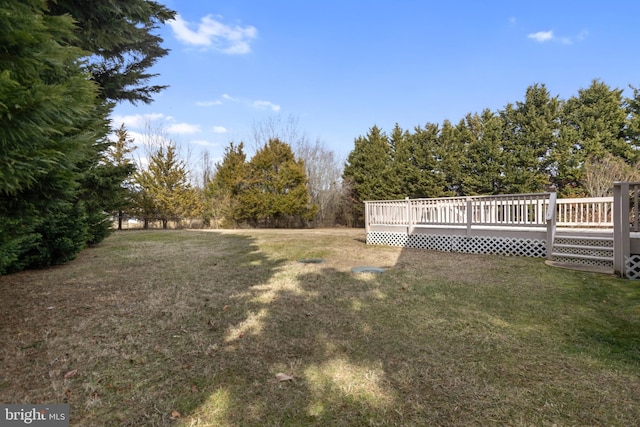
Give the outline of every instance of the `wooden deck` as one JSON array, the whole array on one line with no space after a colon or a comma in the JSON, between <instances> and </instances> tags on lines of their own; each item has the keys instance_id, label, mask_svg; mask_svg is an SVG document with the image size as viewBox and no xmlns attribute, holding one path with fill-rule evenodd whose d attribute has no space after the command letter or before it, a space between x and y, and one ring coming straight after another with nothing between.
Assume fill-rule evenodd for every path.
<instances>
[{"instance_id":1,"label":"wooden deck","mask_svg":"<svg viewBox=\"0 0 640 427\"><path fill-rule=\"evenodd\" d=\"M365 201L365 225L368 243L421 248L434 250L476 253L490 253L514 256L545 257L550 265L593 271L612 273L631 278L640 278L640 229L637 218L640 183L617 183L614 197L569 199L558 199L554 192L510 195L376 201Z\"/></svg>"}]
</instances>

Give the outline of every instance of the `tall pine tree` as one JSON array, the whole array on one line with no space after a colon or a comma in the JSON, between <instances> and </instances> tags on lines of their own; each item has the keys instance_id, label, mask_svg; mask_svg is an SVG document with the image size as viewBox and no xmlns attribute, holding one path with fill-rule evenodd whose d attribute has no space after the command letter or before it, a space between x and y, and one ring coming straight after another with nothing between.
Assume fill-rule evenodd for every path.
<instances>
[{"instance_id":1,"label":"tall pine tree","mask_svg":"<svg viewBox=\"0 0 640 427\"><path fill-rule=\"evenodd\" d=\"M164 89L165 85L150 85L149 81L158 74L149 73L149 69L161 58L167 54L168 50L162 47L162 38L154 33L158 26L175 17L175 12L155 1L147 0L48 0L49 13L54 16L71 15L76 23L76 45L91 55L86 67L92 78L99 86L101 98L110 102L128 101L148 103L152 101L152 96Z\"/></svg>"},{"instance_id":2,"label":"tall pine tree","mask_svg":"<svg viewBox=\"0 0 640 427\"><path fill-rule=\"evenodd\" d=\"M549 183L549 169L548 156L551 150L555 147L559 122L559 101L557 97L552 97L544 85L535 84L527 89L524 102L518 102L514 105L509 104L502 113L505 127L504 154L505 168L504 191L508 193L523 193L543 191Z\"/></svg>"},{"instance_id":3,"label":"tall pine tree","mask_svg":"<svg viewBox=\"0 0 640 427\"><path fill-rule=\"evenodd\" d=\"M486 108L481 114L469 114L457 126L459 136L465 148L465 154L462 166L462 182L464 195L489 195L502 193L505 168L503 152L503 119Z\"/></svg>"},{"instance_id":4,"label":"tall pine tree","mask_svg":"<svg viewBox=\"0 0 640 427\"><path fill-rule=\"evenodd\" d=\"M188 180L188 169L185 161L179 158L176 145L171 141L167 141L159 146L151 153L148 166L137 171L133 177L137 190L136 196L137 204L140 210L140 215L144 220L146 229L150 221L160 220L164 229L168 229L168 221L178 221L190 217L201 210L199 196Z\"/></svg>"},{"instance_id":5,"label":"tall pine tree","mask_svg":"<svg viewBox=\"0 0 640 427\"><path fill-rule=\"evenodd\" d=\"M594 80L588 88L579 90L577 95L566 101L562 109L560 130L559 134L560 146L556 153L558 157L571 160L566 165L558 162L560 180L566 188L560 188L566 194L585 192L582 181L582 167L588 158L603 159L607 153L620 158L629 163L634 163L637 158L637 153L632 144L628 143L625 133L627 122L627 111L621 90L612 88L598 80Z\"/></svg>"},{"instance_id":6,"label":"tall pine tree","mask_svg":"<svg viewBox=\"0 0 640 427\"><path fill-rule=\"evenodd\" d=\"M287 144L276 138L268 141L250 160L247 180L239 195L239 217L256 225L262 223L268 226L290 226L294 223L300 226L314 217L318 206L311 204L307 181L306 173L303 161L296 159L291 147Z\"/></svg>"},{"instance_id":7,"label":"tall pine tree","mask_svg":"<svg viewBox=\"0 0 640 427\"><path fill-rule=\"evenodd\" d=\"M225 149L222 161L216 165L215 175L208 185L205 193L210 210L214 221L216 221L226 227L236 227L240 221L239 196L245 185L248 174L248 165L246 161L246 155L244 151L244 145L241 141L237 146L232 141Z\"/></svg>"},{"instance_id":8,"label":"tall pine tree","mask_svg":"<svg viewBox=\"0 0 640 427\"><path fill-rule=\"evenodd\" d=\"M90 239L86 202L80 197L85 163L95 153L94 145L105 128L102 112L96 102L97 87L88 79L79 60L86 53L72 46L75 42L72 18L68 16L49 16L41 0L27 0L19 2L0 2L0 154L0 274L25 268L57 264L73 258Z\"/></svg>"}]
</instances>

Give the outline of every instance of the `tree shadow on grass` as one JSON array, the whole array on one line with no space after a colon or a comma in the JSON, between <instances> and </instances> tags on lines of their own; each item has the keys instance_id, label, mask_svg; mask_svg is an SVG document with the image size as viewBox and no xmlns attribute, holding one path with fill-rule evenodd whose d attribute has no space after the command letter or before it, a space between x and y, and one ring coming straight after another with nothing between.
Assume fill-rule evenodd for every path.
<instances>
[{"instance_id":1,"label":"tree shadow on grass","mask_svg":"<svg viewBox=\"0 0 640 427\"><path fill-rule=\"evenodd\" d=\"M4 403L70 403L71 425L159 425L171 423L172 412L189 410L202 403L211 382L234 373L226 369L226 361L217 359L218 350L231 351L233 346L225 343L226 325L246 322L245 295L249 289L269 280L285 260L266 258L251 237L220 234L170 231L118 232L102 244L84 251L72 262L64 266L0 277L0 298L5 302L0 310L1 319L0 333L4 342L0 352L4 372L0 390L0 400Z\"/></svg>"},{"instance_id":2,"label":"tree shadow on grass","mask_svg":"<svg viewBox=\"0 0 640 427\"><path fill-rule=\"evenodd\" d=\"M98 248L86 251L70 266L0 278L3 316L2 335L12 337L2 349L3 364L21 380L17 385L5 380L0 392L2 402L70 402L73 425L344 425L629 424L638 419L640 386L629 350L614 370L607 367L608 353L585 348L583 359L557 349L572 344L580 318L561 311L581 310L579 274L548 269L538 260L439 253L427 251L366 246L362 241L347 238L348 255L328 253L326 264L302 264L288 256L263 250L258 238L240 234L155 231L110 239ZM351 273L348 267L363 264L392 267L381 275ZM595 305L581 319L611 316L608 305ZM594 336L592 326L584 325L585 336ZM321 243L316 235L308 239L320 249ZM294 378L279 382L278 373ZM605 279L598 291L608 293ZM78 374L63 378L75 368Z\"/></svg>"},{"instance_id":3,"label":"tree shadow on grass","mask_svg":"<svg viewBox=\"0 0 640 427\"><path fill-rule=\"evenodd\" d=\"M630 374L638 371L633 359L623 361L627 368L608 368L607 360L594 364L592 357L603 357L602 351L577 358L558 349L572 339L562 334L566 323L548 317L562 309L551 301L567 292L552 281L568 273L547 272L549 276L528 282L521 279L545 267L539 260L402 250L393 267L381 275L369 274L358 275L330 265L293 265L291 259L267 281L243 294L244 320L224 330L216 358L221 365L220 376L208 383L206 399L189 413L183 425L435 425L471 425L532 423L599 425L633 422L637 417L639 379L630 380ZM292 381L277 381L278 372L292 377Z\"/></svg>"}]
</instances>

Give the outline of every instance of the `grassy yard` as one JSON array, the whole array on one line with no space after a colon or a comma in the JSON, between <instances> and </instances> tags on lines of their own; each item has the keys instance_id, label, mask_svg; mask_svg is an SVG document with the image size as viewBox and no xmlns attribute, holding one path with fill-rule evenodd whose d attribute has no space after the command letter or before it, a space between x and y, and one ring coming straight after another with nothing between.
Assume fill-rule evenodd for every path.
<instances>
[{"instance_id":1,"label":"grassy yard","mask_svg":"<svg viewBox=\"0 0 640 427\"><path fill-rule=\"evenodd\" d=\"M363 230L267 230L227 232L168 231L117 232L98 247L88 249L66 266L0 277L1 358L0 403L70 403L72 425L278 426L587 425L637 425L640 419L640 282L547 267L541 259L455 254L365 245ZM353 274L350 269L361 264L389 268L382 274ZM302 258L323 258L324 264L298 263ZM284 373L293 379L281 381L275 375Z\"/></svg>"}]
</instances>

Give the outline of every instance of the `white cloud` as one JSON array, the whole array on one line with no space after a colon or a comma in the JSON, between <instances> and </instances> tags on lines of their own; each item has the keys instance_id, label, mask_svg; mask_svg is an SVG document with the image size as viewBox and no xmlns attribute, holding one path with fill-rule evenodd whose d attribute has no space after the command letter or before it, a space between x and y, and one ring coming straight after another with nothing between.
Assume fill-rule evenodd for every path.
<instances>
[{"instance_id":1,"label":"white cloud","mask_svg":"<svg viewBox=\"0 0 640 427\"><path fill-rule=\"evenodd\" d=\"M222 104L222 101L218 100L213 100L215 101L200 101L196 102L196 105L202 107L206 107L218 105Z\"/></svg>"},{"instance_id":2,"label":"white cloud","mask_svg":"<svg viewBox=\"0 0 640 427\"><path fill-rule=\"evenodd\" d=\"M146 139L142 135L163 133L176 134L191 134L201 132L201 126L197 124L193 124L182 122L176 122L175 118L161 113L146 113L148 114L124 115L116 115L112 116L112 127L118 127L124 123L130 137L135 137L139 141ZM132 130L143 130L143 133Z\"/></svg>"},{"instance_id":3,"label":"white cloud","mask_svg":"<svg viewBox=\"0 0 640 427\"><path fill-rule=\"evenodd\" d=\"M212 130L215 133L221 134L223 133L227 133L228 131L225 127L221 126L214 126Z\"/></svg>"},{"instance_id":4,"label":"white cloud","mask_svg":"<svg viewBox=\"0 0 640 427\"><path fill-rule=\"evenodd\" d=\"M532 33L528 34L528 38L532 39L538 42L546 42L551 40L554 38L553 31L539 31L541 32Z\"/></svg>"},{"instance_id":5,"label":"white cloud","mask_svg":"<svg viewBox=\"0 0 640 427\"><path fill-rule=\"evenodd\" d=\"M269 101L263 100L252 100L244 98L236 98L226 93L221 95L220 103L223 103L223 101L227 101L237 103L257 109L264 110L270 110L275 112L279 112L281 110L281 106Z\"/></svg>"},{"instance_id":6,"label":"white cloud","mask_svg":"<svg viewBox=\"0 0 640 427\"><path fill-rule=\"evenodd\" d=\"M280 106L269 101L268 101L256 100L258 101L253 101L251 105L256 108L259 109L270 109L275 112L279 112L281 108Z\"/></svg>"},{"instance_id":7,"label":"white cloud","mask_svg":"<svg viewBox=\"0 0 640 427\"><path fill-rule=\"evenodd\" d=\"M250 45L251 41L257 37L257 29L252 26L241 27L237 25L232 27L217 20L211 15L204 16L196 26L185 20L178 14L175 19L168 22L178 40L188 45L209 48L228 54L248 54L251 50ZM197 26L196 30L190 29Z\"/></svg>"},{"instance_id":8,"label":"white cloud","mask_svg":"<svg viewBox=\"0 0 640 427\"><path fill-rule=\"evenodd\" d=\"M184 134L188 134L197 133L201 131L200 126L187 123L173 123L167 128L167 132L169 133Z\"/></svg>"},{"instance_id":9,"label":"white cloud","mask_svg":"<svg viewBox=\"0 0 640 427\"><path fill-rule=\"evenodd\" d=\"M148 114L124 115L116 115L112 116L112 125L117 128L119 128L121 124L124 124L127 129L141 129L145 127L147 123L160 119L165 118L164 114L160 113L150 113Z\"/></svg>"},{"instance_id":10,"label":"white cloud","mask_svg":"<svg viewBox=\"0 0 640 427\"><path fill-rule=\"evenodd\" d=\"M541 43L551 41L557 42L566 45L571 45L577 42L584 41L588 34L588 30L583 30L575 36L566 36L558 37L551 31L544 31L533 33L528 34L528 38L529 38Z\"/></svg>"},{"instance_id":11,"label":"white cloud","mask_svg":"<svg viewBox=\"0 0 640 427\"><path fill-rule=\"evenodd\" d=\"M129 137L133 140L136 145L143 142L145 140L145 136L143 133L137 132L130 132L128 131L127 133Z\"/></svg>"}]
</instances>

